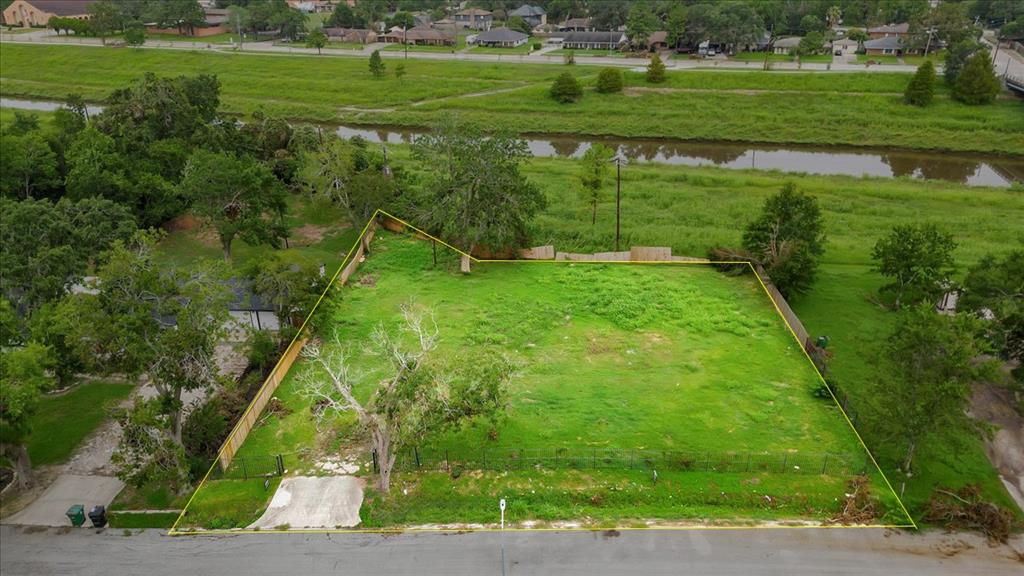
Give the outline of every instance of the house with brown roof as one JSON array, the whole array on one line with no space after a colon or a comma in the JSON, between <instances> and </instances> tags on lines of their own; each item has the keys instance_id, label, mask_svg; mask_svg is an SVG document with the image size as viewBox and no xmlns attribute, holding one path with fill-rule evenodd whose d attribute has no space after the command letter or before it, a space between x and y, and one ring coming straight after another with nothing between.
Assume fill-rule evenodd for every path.
<instances>
[{"instance_id":1,"label":"house with brown roof","mask_svg":"<svg viewBox=\"0 0 1024 576\"><path fill-rule=\"evenodd\" d=\"M888 37L905 37L909 31L909 23L902 23L898 24L890 24L868 28L867 33L870 39L876 39Z\"/></svg>"},{"instance_id":2,"label":"house with brown roof","mask_svg":"<svg viewBox=\"0 0 1024 576\"><path fill-rule=\"evenodd\" d=\"M652 51L659 51L668 49L667 35L667 31L654 31L649 37L647 41L648 48Z\"/></svg>"},{"instance_id":3,"label":"house with brown roof","mask_svg":"<svg viewBox=\"0 0 1024 576\"><path fill-rule=\"evenodd\" d=\"M387 43L392 43L418 45L453 46L455 43L455 36L440 30L433 29L428 27L414 27L407 30L397 29L393 28L385 34L378 36L377 41Z\"/></svg>"},{"instance_id":4,"label":"house with brown roof","mask_svg":"<svg viewBox=\"0 0 1024 576\"><path fill-rule=\"evenodd\" d=\"M89 19L88 8L93 4L95 0L14 0L3 12L3 23L8 26L39 27L46 26L50 19L54 17L59 17L79 19Z\"/></svg>"},{"instance_id":5,"label":"house with brown roof","mask_svg":"<svg viewBox=\"0 0 1024 576\"><path fill-rule=\"evenodd\" d=\"M330 41L360 44L368 44L377 42L379 36L375 31L368 29L346 28L333 28L331 27L322 29Z\"/></svg>"},{"instance_id":6,"label":"house with brown roof","mask_svg":"<svg viewBox=\"0 0 1024 576\"><path fill-rule=\"evenodd\" d=\"M492 12L478 8L469 8L455 13L455 21L460 27L480 30L489 30L493 22L493 16Z\"/></svg>"},{"instance_id":7,"label":"house with brown roof","mask_svg":"<svg viewBox=\"0 0 1024 576\"><path fill-rule=\"evenodd\" d=\"M578 18L570 18L558 27L560 31L573 32L593 31L594 29L590 18L582 17Z\"/></svg>"}]
</instances>

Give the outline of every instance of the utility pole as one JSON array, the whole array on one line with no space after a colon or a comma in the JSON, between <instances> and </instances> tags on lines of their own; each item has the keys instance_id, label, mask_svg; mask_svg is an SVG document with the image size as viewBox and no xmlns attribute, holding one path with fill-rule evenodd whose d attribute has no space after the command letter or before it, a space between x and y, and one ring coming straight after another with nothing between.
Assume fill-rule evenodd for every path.
<instances>
[{"instance_id":1,"label":"utility pole","mask_svg":"<svg viewBox=\"0 0 1024 576\"><path fill-rule=\"evenodd\" d=\"M933 35L936 30L934 27L932 27L926 30L928 37L926 43L926 47L924 53L924 57L927 58L929 52L930 44Z\"/></svg>"},{"instance_id":2,"label":"utility pole","mask_svg":"<svg viewBox=\"0 0 1024 576\"><path fill-rule=\"evenodd\" d=\"M773 49L774 37L774 21L770 28L769 37L767 45L765 49L765 57L763 66L763 70L767 71L769 68L769 58L771 53Z\"/></svg>"},{"instance_id":3,"label":"utility pole","mask_svg":"<svg viewBox=\"0 0 1024 576\"><path fill-rule=\"evenodd\" d=\"M615 245L615 250L617 253L620 249L620 227L621 205L621 168L628 164L628 159L625 157L620 149L611 160L616 166L617 183L616 190L616 222Z\"/></svg>"},{"instance_id":4,"label":"utility pole","mask_svg":"<svg viewBox=\"0 0 1024 576\"><path fill-rule=\"evenodd\" d=\"M243 47L243 41L244 35L240 25L240 11L236 10L235 18L236 22L236 28L238 29L239 37L239 51L242 51Z\"/></svg>"}]
</instances>

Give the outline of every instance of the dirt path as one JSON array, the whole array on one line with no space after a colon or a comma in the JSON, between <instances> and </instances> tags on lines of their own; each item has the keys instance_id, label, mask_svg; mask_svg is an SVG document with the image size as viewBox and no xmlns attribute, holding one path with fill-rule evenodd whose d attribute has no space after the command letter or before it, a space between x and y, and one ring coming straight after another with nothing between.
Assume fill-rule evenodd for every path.
<instances>
[{"instance_id":1,"label":"dirt path","mask_svg":"<svg viewBox=\"0 0 1024 576\"><path fill-rule=\"evenodd\" d=\"M1024 511L1024 418L1013 409L1013 396L1010 391L990 384L978 384L974 388L969 414L974 418L994 425L997 429L992 438L985 441L985 450L991 462L998 471L1009 492L1020 508Z\"/></svg>"}]
</instances>

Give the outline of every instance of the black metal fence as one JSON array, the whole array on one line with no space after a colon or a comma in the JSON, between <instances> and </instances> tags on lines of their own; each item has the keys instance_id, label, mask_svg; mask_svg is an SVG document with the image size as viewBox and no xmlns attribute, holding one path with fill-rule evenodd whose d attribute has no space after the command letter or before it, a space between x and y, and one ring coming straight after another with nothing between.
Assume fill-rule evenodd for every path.
<instances>
[{"instance_id":1,"label":"black metal fence","mask_svg":"<svg viewBox=\"0 0 1024 576\"><path fill-rule=\"evenodd\" d=\"M229 467L225 470L219 466L214 466L209 479L240 479L267 478L277 476L283 476L285 469L283 455L235 457Z\"/></svg>"},{"instance_id":2,"label":"black metal fence","mask_svg":"<svg viewBox=\"0 0 1024 576\"><path fill-rule=\"evenodd\" d=\"M765 472L792 474L846 475L866 473L869 461L865 458L847 454L818 453L700 452L577 448L531 449L512 448L508 449L490 448L477 451L454 451L436 448L427 449L416 447L410 450L400 452L396 459L395 469L401 471L432 470L437 471L470 470L509 471L541 468L546 469L620 469L732 473ZM376 471L377 459L374 453L373 463Z\"/></svg>"}]
</instances>

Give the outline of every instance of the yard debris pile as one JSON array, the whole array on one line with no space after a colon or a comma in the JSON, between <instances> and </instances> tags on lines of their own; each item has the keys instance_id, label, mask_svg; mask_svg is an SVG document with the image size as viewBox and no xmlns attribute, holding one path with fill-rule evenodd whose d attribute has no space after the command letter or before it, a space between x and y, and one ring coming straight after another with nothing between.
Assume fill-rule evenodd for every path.
<instances>
[{"instance_id":1,"label":"yard debris pile","mask_svg":"<svg viewBox=\"0 0 1024 576\"><path fill-rule=\"evenodd\" d=\"M872 523L878 516L876 505L871 495L868 476L860 475L852 479L848 484L849 491L845 495L845 501L841 512L828 519L827 524L840 524L844 525Z\"/></svg>"},{"instance_id":2,"label":"yard debris pile","mask_svg":"<svg viewBox=\"0 0 1024 576\"><path fill-rule=\"evenodd\" d=\"M978 485L968 485L955 492L937 488L929 501L925 517L925 521L943 524L950 531L970 530L982 531L991 542L1006 543L1010 533L1014 527L1014 520L1011 512L983 499Z\"/></svg>"}]
</instances>

